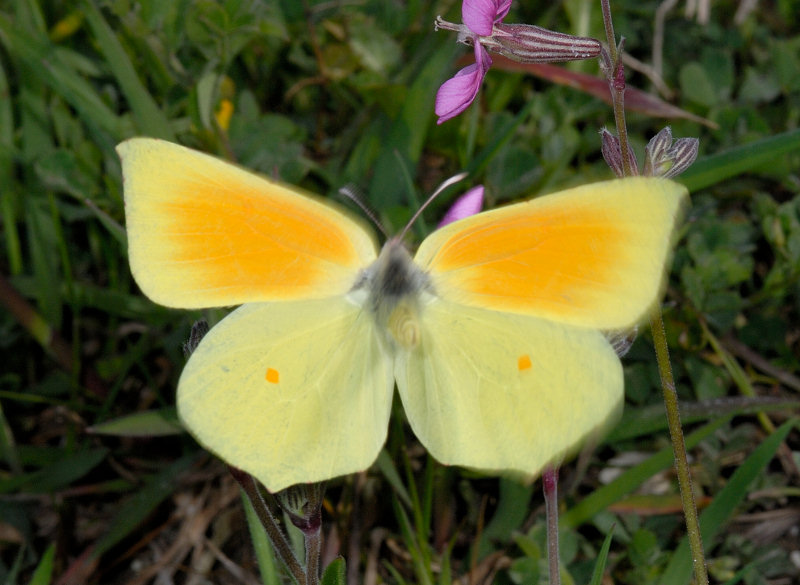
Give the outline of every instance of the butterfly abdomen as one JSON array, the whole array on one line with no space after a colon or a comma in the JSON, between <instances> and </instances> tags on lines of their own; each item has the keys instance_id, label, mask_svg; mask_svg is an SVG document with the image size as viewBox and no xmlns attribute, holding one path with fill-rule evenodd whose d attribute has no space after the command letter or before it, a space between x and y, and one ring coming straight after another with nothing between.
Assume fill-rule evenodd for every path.
<instances>
[{"instance_id":1,"label":"butterfly abdomen","mask_svg":"<svg viewBox=\"0 0 800 585\"><path fill-rule=\"evenodd\" d=\"M390 240L384 246L379 256L372 265L365 270L356 286L367 290L367 304L380 330L384 331L388 341L393 345L398 345L405 348L413 348L419 343L421 335L420 314L422 307L421 298L423 294L433 292L428 275L416 266L408 252L399 240Z\"/></svg>"}]
</instances>

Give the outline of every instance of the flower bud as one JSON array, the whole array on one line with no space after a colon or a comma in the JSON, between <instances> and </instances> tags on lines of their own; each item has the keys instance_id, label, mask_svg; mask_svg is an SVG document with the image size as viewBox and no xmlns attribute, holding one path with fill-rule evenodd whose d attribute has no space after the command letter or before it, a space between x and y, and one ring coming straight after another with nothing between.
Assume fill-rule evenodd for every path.
<instances>
[{"instance_id":1,"label":"flower bud","mask_svg":"<svg viewBox=\"0 0 800 585\"><path fill-rule=\"evenodd\" d=\"M298 484L276 493L275 496L281 507L286 513L293 525L305 533L319 531L321 523L321 512L325 483Z\"/></svg>"},{"instance_id":2,"label":"flower bud","mask_svg":"<svg viewBox=\"0 0 800 585\"><path fill-rule=\"evenodd\" d=\"M523 63L543 63L573 61L597 57L600 53L601 47L600 42L595 39L570 35L527 24L508 24L500 23L494 25L491 37L480 37L480 42L488 49L503 55L515 61Z\"/></svg>"},{"instance_id":3,"label":"flower bud","mask_svg":"<svg viewBox=\"0 0 800 585\"><path fill-rule=\"evenodd\" d=\"M601 152L606 162L616 176L621 178L625 176L620 143L618 138L604 128L600 131L601 137ZM638 164L632 151L629 150L629 156L630 166L634 175L638 175Z\"/></svg>"},{"instance_id":4,"label":"flower bud","mask_svg":"<svg viewBox=\"0 0 800 585\"><path fill-rule=\"evenodd\" d=\"M648 176L658 176L666 178L675 177L687 169L696 159L699 147L699 140L695 138L681 138L673 142L671 131L669 127L665 127L651 139L645 149L645 161L644 174Z\"/></svg>"}]
</instances>

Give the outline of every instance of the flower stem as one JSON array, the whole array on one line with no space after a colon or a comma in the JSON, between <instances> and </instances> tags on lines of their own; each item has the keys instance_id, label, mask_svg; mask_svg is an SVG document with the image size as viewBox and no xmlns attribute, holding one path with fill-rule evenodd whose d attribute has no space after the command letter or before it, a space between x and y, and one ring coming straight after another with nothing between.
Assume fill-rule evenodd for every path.
<instances>
[{"instance_id":1,"label":"flower stem","mask_svg":"<svg viewBox=\"0 0 800 585\"><path fill-rule=\"evenodd\" d=\"M698 519L678 407L678 401L669 356L668 348L662 316L660 310L654 310L650 322L662 386L664 400L674 456L675 465L694 568L696 585L708 585L708 577ZM607 39L610 66L606 72L614 106L613 110L620 143L624 176L632 176L624 111L624 98L625 82L620 53L617 49L610 9L610 0L601 0L601 4Z\"/></svg>"},{"instance_id":2,"label":"flower stem","mask_svg":"<svg viewBox=\"0 0 800 585\"><path fill-rule=\"evenodd\" d=\"M678 400L671 367L663 320L660 310L653 312L650 322L662 385L663 394L671 440L673 447L675 466L694 567L695 581L698 585L709 585L708 576L699 524L699 520L692 486L691 477L679 413Z\"/></svg>"},{"instance_id":3,"label":"flower stem","mask_svg":"<svg viewBox=\"0 0 800 585\"><path fill-rule=\"evenodd\" d=\"M548 467L544 472L542 478L546 514L547 536L548 563L549 569L549 585L560 585L559 541L558 520L558 495L557 491L558 481L558 467Z\"/></svg>"},{"instance_id":4,"label":"flower stem","mask_svg":"<svg viewBox=\"0 0 800 585\"><path fill-rule=\"evenodd\" d=\"M288 541L262 496L254 479L251 475L236 468L228 466L230 472L243 489L250 500L263 526L278 557L286 566L296 583L306 585L307 581L306 572L295 555Z\"/></svg>"},{"instance_id":5,"label":"flower stem","mask_svg":"<svg viewBox=\"0 0 800 585\"><path fill-rule=\"evenodd\" d=\"M321 524L315 530L304 533L306 556L306 585L318 585L319 581L319 573L321 550Z\"/></svg>"}]
</instances>

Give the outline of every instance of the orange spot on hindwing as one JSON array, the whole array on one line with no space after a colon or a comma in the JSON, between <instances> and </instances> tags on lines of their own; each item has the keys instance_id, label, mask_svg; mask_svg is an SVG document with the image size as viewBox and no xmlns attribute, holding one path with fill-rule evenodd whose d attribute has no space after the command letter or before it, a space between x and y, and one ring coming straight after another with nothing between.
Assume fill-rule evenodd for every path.
<instances>
[{"instance_id":1,"label":"orange spot on hindwing","mask_svg":"<svg viewBox=\"0 0 800 585\"><path fill-rule=\"evenodd\" d=\"M530 357L526 354L518 357L518 369L521 371L527 370L532 367L532 363Z\"/></svg>"},{"instance_id":2,"label":"orange spot on hindwing","mask_svg":"<svg viewBox=\"0 0 800 585\"><path fill-rule=\"evenodd\" d=\"M267 368L265 377L266 381L273 384L277 384L279 381L279 374L278 370L271 368Z\"/></svg>"}]
</instances>

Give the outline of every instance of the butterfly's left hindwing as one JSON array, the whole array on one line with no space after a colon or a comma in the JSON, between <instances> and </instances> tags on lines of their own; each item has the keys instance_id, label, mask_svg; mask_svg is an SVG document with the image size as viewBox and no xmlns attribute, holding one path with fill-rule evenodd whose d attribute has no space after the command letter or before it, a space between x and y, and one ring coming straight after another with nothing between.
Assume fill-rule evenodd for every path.
<instances>
[{"instance_id":1,"label":"butterfly's left hindwing","mask_svg":"<svg viewBox=\"0 0 800 585\"><path fill-rule=\"evenodd\" d=\"M416 435L436 459L443 463L485 470L509 470L531 478L544 467L575 450L583 440L614 422L621 409L623 397L622 365L601 332L551 322L537 318L463 306L439 300L425 306L420 344L412 349L398 352L394 368L398 389L410 424Z\"/></svg>"},{"instance_id":2,"label":"butterfly's left hindwing","mask_svg":"<svg viewBox=\"0 0 800 585\"><path fill-rule=\"evenodd\" d=\"M391 359L384 351L370 315L343 298L242 305L212 329L192 355L179 381L178 400L180 417L199 442L226 461L256 476L272 493L296 483L319 481L364 469L372 464L385 440L394 384Z\"/></svg>"}]
</instances>

